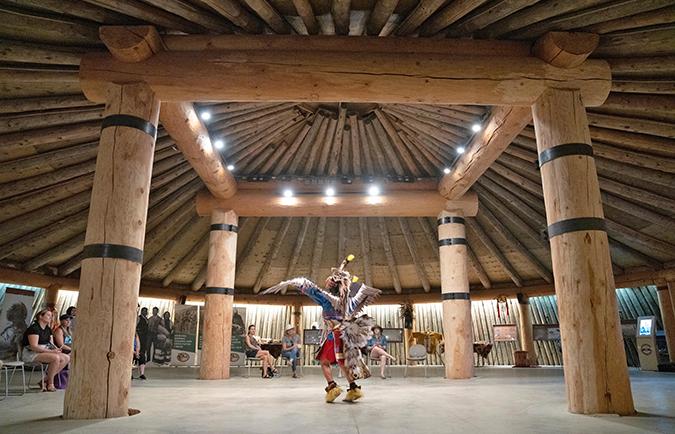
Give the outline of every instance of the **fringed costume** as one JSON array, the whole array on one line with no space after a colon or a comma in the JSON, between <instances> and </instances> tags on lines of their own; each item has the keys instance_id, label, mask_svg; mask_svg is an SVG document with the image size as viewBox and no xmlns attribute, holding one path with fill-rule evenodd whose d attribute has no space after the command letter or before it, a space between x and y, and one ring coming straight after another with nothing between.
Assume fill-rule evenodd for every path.
<instances>
[{"instance_id":1,"label":"fringed costume","mask_svg":"<svg viewBox=\"0 0 675 434\"><path fill-rule=\"evenodd\" d=\"M369 377L370 375L366 364L362 357L361 348L365 347L372 333L373 320L365 315L360 315L364 307L373 302L382 291L362 284L352 282L352 277L344 268L354 257L350 254L338 268L332 268L332 274L326 279L326 289L322 289L307 278L300 277L285 281L266 290L263 294L277 293L286 288L295 288L321 306L324 324L321 342L315 354L316 359L323 363L337 364L344 369L345 374L350 381L350 386L345 401L354 401L362 396L361 388L354 383L356 379ZM327 376L326 401L331 403L342 391L332 379Z\"/></svg>"}]
</instances>

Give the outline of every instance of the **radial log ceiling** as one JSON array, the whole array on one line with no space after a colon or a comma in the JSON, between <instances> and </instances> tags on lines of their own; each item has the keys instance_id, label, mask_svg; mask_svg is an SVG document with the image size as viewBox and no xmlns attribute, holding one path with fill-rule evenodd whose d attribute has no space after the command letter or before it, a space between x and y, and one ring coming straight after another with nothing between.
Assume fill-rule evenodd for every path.
<instances>
[{"instance_id":1,"label":"radial log ceiling","mask_svg":"<svg viewBox=\"0 0 675 434\"><path fill-rule=\"evenodd\" d=\"M77 74L81 53L106 49L97 37L99 25L153 24L165 35L181 32L191 34L258 33L337 34L411 37L494 38L532 42L550 30L576 30L600 34L599 47L591 57L606 59L612 68L612 92L604 105L587 109L616 274L675 266L675 34L675 7L672 0L606 2L595 0L564 2L550 0L400 1L233 0L223 1L1 0L0 5L0 235L0 265L50 275L78 277L96 155L102 107L87 101L82 95ZM490 117L491 107L396 104L224 103L197 104L197 111L209 110L212 116L206 124L212 140L224 140L221 153L241 185L254 189L272 179L317 184L332 178L340 183L376 182L384 188L401 189L417 183L437 182L445 167L453 167L458 149L473 142L472 125ZM393 293L432 290L440 285L434 218L252 218L241 218L236 286L242 294L299 273L320 279L347 251L357 254L354 273ZM529 285L552 279L540 176L535 166L536 152L533 127L527 125L471 188L479 195L481 210L466 226L471 254L470 279L474 286ZM142 277L156 287L198 288L204 284L209 220L196 214L194 200L205 186L161 127L155 154Z\"/></svg>"}]
</instances>

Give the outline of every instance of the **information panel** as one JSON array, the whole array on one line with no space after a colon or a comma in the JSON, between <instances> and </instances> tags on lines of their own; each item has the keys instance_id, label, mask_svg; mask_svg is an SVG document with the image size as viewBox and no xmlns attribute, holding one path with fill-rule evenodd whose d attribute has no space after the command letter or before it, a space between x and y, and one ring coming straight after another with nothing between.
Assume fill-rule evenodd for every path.
<instances>
[{"instance_id":1,"label":"information panel","mask_svg":"<svg viewBox=\"0 0 675 434\"><path fill-rule=\"evenodd\" d=\"M534 324L533 327L533 340L554 341L560 341L560 329L559 324Z\"/></svg>"},{"instance_id":2,"label":"information panel","mask_svg":"<svg viewBox=\"0 0 675 434\"><path fill-rule=\"evenodd\" d=\"M322 330L316 329L304 329L303 334L303 345L321 345Z\"/></svg>"},{"instance_id":3,"label":"information panel","mask_svg":"<svg viewBox=\"0 0 675 434\"><path fill-rule=\"evenodd\" d=\"M493 324L493 336L495 342L503 342L516 341L518 340L517 327L515 324Z\"/></svg>"},{"instance_id":4,"label":"information panel","mask_svg":"<svg viewBox=\"0 0 675 434\"><path fill-rule=\"evenodd\" d=\"M404 330L401 328L382 328L382 333L386 338L389 343L400 343L404 341Z\"/></svg>"}]
</instances>

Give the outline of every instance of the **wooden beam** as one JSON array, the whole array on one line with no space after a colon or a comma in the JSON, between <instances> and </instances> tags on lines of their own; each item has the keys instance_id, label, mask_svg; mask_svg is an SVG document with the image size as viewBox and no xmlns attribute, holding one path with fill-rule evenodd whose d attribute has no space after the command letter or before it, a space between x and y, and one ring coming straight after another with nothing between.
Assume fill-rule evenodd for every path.
<instances>
[{"instance_id":1,"label":"wooden beam","mask_svg":"<svg viewBox=\"0 0 675 434\"><path fill-rule=\"evenodd\" d=\"M475 254L469 245L467 245L467 254L469 262L476 272L484 288L489 289L493 286L485 270Z\"/></svg>"},{"instance_id":2,"label":"wooden beam","mask_svg":"<svg viewBox=\"0 0 675 434\"><path fill-rule=\"evenodd\" d=\"M310 217L304 217L302 221L301 228L296 239L294 247L291 255L290 255L288 264L286 272L286 279L290 279L297 276L294 275L296 266L301 255L303 243L307 233L311 219ZM285 288L281 292L285 294Z\"/></svg>"},{"instance_id":3,"label":"wooden beam","mask_svg":"<svg viewBox=\"0 0 675 434\"><path fill-rule=\"evenodd\" d=\"M554 67L535 57L486 57L474 53L455 57L447 54L403 53L397 47L386 52L367 52L368 43L359 51L294 51L292 56L287 52L272 49L238 50L162 51L142 62L124 64L105 53L89 53L83 56L79 72L81 86L86 96L93 101L103 101L106 82L145 81L164 102L191 101L265 101L358 102L499 105L532 105L547 87L579 88L588 106L601 105L608 96L611 85L611 72L606 62L599 60L587 60L582 68L564 69ZM333 38L332 50L343 41ZM456 43L460 48L472 44L463 41ZM300 39L313 37L298 37L295 46L302 46ZM235 41L239 36L229 36Z\"/></svg>"},{"instance_id":4,"label":"wooden beam","mask_svg":"<svg viewBox=\"0 0 675 434\"><path fill-rule=\"evenodd\" d=\"M316 282L321 282L321 277L319 274L322 259L325 248L325 243L326 221L326 217L320 217L318 220L312 253L309 272L310 278Z\"/></svg>"},{"instance_id":5,"label":"wooden beam","mask_svg":"<svg viewBox=\"0 0 675 434\"><path fill-rule=\"evenodd\" d=\"M482 175L511 143L532 119L530 106L499 106L493 108L490 116L480 132L475 135L466 147L465 151L454 165L449 174L444 175L439 184L439 191L442 196L450 199L462 196Z\"/></svg>"},{"instance_id":6,"label":"wooden beam","mask_svg":"<svg viewBox=\"0 0 675 434\"><path fill-rule=\"evenodd\" d=\"M573 32L549 32L537 40L533 47L533 54L552 65L561 68L573 68L581 65L597 47L600 39L599 35L591 33Z\"/></svg>"},{"instance_id":7,"label":"wooden beam","mask_svg":"<svg viewBox=\"0 0 675 434\"><path fill-rule=\"evenodd\" d=\"M367 221L364 217L359 217L358 221L359 229L359 235L361 258L360 258L363 263L364 267L364 271L365 275L363 279L368 286L372 286L372 273L370 263L371 252L370 251L370 240L368 232Z\"/></svg>"},{"instance_id":8,"label":"wooden beam","mask_svg":"<svg viewBox=\"0 0 675 434\"><path fill-rule=\"evenodd\" d=\"M433 36L449 26L470 12L476 9L488 0L456 0L449 3L431 18L424 22L420 28L420 36Z\"/></svg>"},{"instance_id":9,"label":"wooden beam","mask_svg":"<svg viewBox=\"0 0 675 434\"><path fill-rule=\"evenodd\" d=\"M236 181L231 173L226 167L218 152L213 146L208 132L202 123L194 109L192 103L163 103L160 110L160 120L175 142L178 147L202 180L211 193L216 197L226 199L234 195L237 188Z\"/></svg>"},{"instance_id":10,"label":"wooden beam","mask_svg":"<svg viewBox=\"0 0 675 434\"><path fill-rule=\"evenodd\" d=\"M376 0L375 4L368 18L366 29L366 34L373 36L378 36L390 18L400 0Z\"/></svg>"},{"instance_id":11,"label":"wooden beam","mask_svg":"<svg viewBox=\"0 0 675 434\"><path fill-rule=\"evenodd\" d=\"M475 216L478 209L476 194L470 192L456 200L448 201L442 197L435 191L395 191L386 191L375 197L368 196L366 192L338 194L329 198L325 197L322 191L311 193L301 193L289 198L281 195L282 183L277 191L251 190L242 190L229 199L219 200L209 193L203 191L196 198L197 211L201 216L208 215L216 208L235 210L239 216L294 217L308 216L331 217L357 217L361 216L376 217L402 217L435 216L442 210L463 210L466 216Z\"/></svg>"},{"instance_id":12,"label":"wooden beam","mask_svg":"<svg viewBox=\"0 0 675 434\"><path fill-rule=\"evenodd\" d=\"M393 284L395 291L400 294L402 290L400 280L398 273L389 235L387 228L386 221L381 217L377 219L377 220L383 243L383 248L386 256L390 274Z\"/></svg>"},{"instance_id":13,"label":"wooden beam","mask_svg":"<svg viewBox=\"0 0 675 434\"><path fill-rule=\"evenodd\" d=\"M523 283L522 279L498 247L487 233L475 219L467 219L467 224L498 261L515 284L518 287L522 287Z\"/></svg>"},{"instance_id":14,"label":"wooden beam","mask_svg":"<svg viewBox=\"0 0 675 434\"><path fill-rule=\"evenodd\" d=\"M301 18L307 30L308 34L312 35L316 35L320 32L320 28L317 21L311 4L309 0L292 0L298 14Z\"/></svg>"},{"instance_id":15,"label":"wooden beam","mask_svg":"<svg viewBox=\"0 0 675 434\"><path fill-rule=\"evenodd\" d=\"M28 272L0 266L0 280L6 283L20 285L26 285L45 288L51 285L57 285L63 290L79 291L79 280L75 278L60 277ZM529 282L521 287L517 287L512 284L494 284L491 289L471 289L471 297L472 301L487 300L493 300L496 296L503 294L510 298L515 298L519 291L532 297L555 294L554 285L546 283L534 282ZM659 270L639 268L634 270L628 270L623 274L615 276L616 288L633 287L651 285L666 285L668 281L675 281L675 268L671 266ZM140 287L140 296L173 300L182 295L186 295L190 301L203 301L203 296L187 289L171 287L164 288L151 282L142 281ZM234 300L238 303L269 304L287 305L298 303L306 305L313 304L307 297L299 295L278 296L274 297L249 294L237 293ZM436 289L429 293L415 293L408 291L401 294L384 294L376 300L374 304L397 304L405 300L409 299L415 303L440 302L440 292Z\"/></svg>"},{"instance_id":16,"label":"wooden beam","mask_svg":"<svg viewBox=\"0 0 675 434\"><path fill-rule=\"evenodd\" d=\"M290 26L273 6L266 0L244 0L245 3L262 18L269 27L277 34L288 34L292 32Z\"/></svg>"},{"instance_id":17,"label":"wooden beam","mask_svg":"<svg viewBox=\"0 0 675 434\"><path fill-rule=\"evenodd\" d=\"M263 36L249 35L238 35L234 38L230 35L165 35L162 39L168 51L246 51L253 50L290 52L309 51L354 52L404 54L422 53L427 54L441 54L452 57L476 56L492 58L499 57L531 57L531 43L518 41L509 41L457 39L453 40L449 39L431 40L415 38L377 37L360 36L357 38L341 36L307 36L267 35Z\"/></svg>"},{"instance_id":18,"label":"wooden beam","mask_svg":"<svg viewBox=\"0 0 675 434\"><path fill-rule=\"evenodd\" d=\"M411 34L438 9L445 3L445 0L421 0L417 5L404 19L398 26L395 31L396 35L403 36Z\"/></svg>"},{"instance_id":19,"label":"wooden beam","mask_svg":"<svg viewBox=\"0 0 675 434\"><path fill-rule=\"evenodd\" d=\"M349 35L350 13L351 0L332 0L331 10L331 14L333 18L335 29L336 34L341 35Z\"/></svg>"},{"instance_id":20,"label":"wooden beam","mask_svg":"<svg viewBox=\"0 0 675 434\"><path fill-rule=\"evenodd\" d=\"M398 221L407 246L415 267L419 279L425 292L429 292L431 288L430 283L423 266L423 263L418 255L417 248L408 223L406 219L402 218L398 218Z\"/></svg>"},{"instance_id":21,"label":"wooden beam","mask_svg":"<svg viewBox=\"0 0 675 434\"><path fill-rule=\"evenodd\" d=\"M187 102L163 103L160 112L160 121L191 165L200 176L209 190L217 197L225 199L232 196L236 191L236 182L230 172L226 168L217 151L213 148L208 132L197 115L192 104ZM143 61L162 51L163 45L161 38L153 26L135 26L131 27L113 26L104 26L99 29L100 37L112 55L119 61L133 63Z\"/></svg>"},{"instance_id":22,"label":"wooden beam","mask_svg":"<svg viewBox=\"0 0 675 434\"><path fill-rule=\"evenodd\" d=\"M250 33L261 33L263 30L262 22L253 14L249 12L236 0L201 0L201 1L226 18L238 26Z\"/></svg>"},{"instance_id":23,"label":"wooden beam","mask_svg":"<svg viewBox=\"0 0 675 434\"><path fill-rule=\"evenodd\" d=\"M266 276L273 261L275 260L282 245L291 223L291 218L285 218L281 226L274 239L273 243L257 276L253 288L253 293L258 293L261 288L263 280Z\"/></svg>"}]
</instances>

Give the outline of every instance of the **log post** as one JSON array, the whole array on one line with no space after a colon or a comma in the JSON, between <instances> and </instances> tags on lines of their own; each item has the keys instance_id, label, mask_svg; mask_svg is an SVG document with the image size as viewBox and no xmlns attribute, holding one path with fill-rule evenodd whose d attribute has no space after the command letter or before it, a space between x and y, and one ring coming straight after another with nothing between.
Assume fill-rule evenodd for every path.
<instances>
[{"instance_id":1,"label":"log post","mask_svg":"<svg viewBox=\"0 0 675 434\"><path fill-rule=\"evenodd\" d=\"M662 322L665 334L668 352L669 356L669 360L671 363L675 363L675 315L671 295L669 291L668 286L664 285L665 286L657 286L657 293Z\"/></svg>"},{"instance_id":2,"label":"log post","mask_svg":"<svg viewBox=\"0 0 675 434\"><path fill-rule=\"evenodd\" d=\"M131 374L131 363L142 262L147 211L159 109L159 101L149 87L142 83L120 85L112 84L107 88L107 102L102 126L82 262L78 304L78 331L71 356L70 381L64 400L64 419L96 419L126 416L128 412L128 397Z\"/></svg>"},{"instance_id":3,"label":"log post","mask_svg":"<svg viewBox=\"0 0 675 434\"><path fill-rule=\"evenodd\" d=\"M537 365L537 359L533 336L532 315L530 307L529 297L522 293L517 293L518 307L518 313L520 325L519 332L519 338L522 351L527 351L528 355L528 361L529 365Z\"/></svg>"},{"instance_id":4,"label":"log post","mask_svg":"<svg viewBox=\"0 0 675 434\"><path fill-rule=\"evenodd\" d=\"M445 347L445 374L447 379L465 379L473 377L473 343L471 309L467 264L467 245L463 213L442 211L438 220L440 266L443 315L443 331Z\"/></svg>"},{"instance_id":5,"label":"log post","mask_svg":"<svg viewBox=\"0 0 675 434\"><path fill-rule=\"evenodd\" d=\"M210 380L217 379L229 379L230 373L231 338L236 258L236 250L238 226L238 218L235 212L216 209L212 214L210 231L207 272L205 294L204 327L202 350L200 364L200 379Z\"/></svg>"},{"instance_id":6,"label":"log post","mask_svg":"<svg viewBox=\"0 0 675 434\"><path fill-rule=\"evenodd\" d=\"M533 114L550 242L556 294L559 309L565 378L569 412L588 414L600 413L635 414L616 300L615 289L596 168L593 158L589 128L580 92L572 89L547 89L533 106Z\"/></svg>"}]
</instances>

